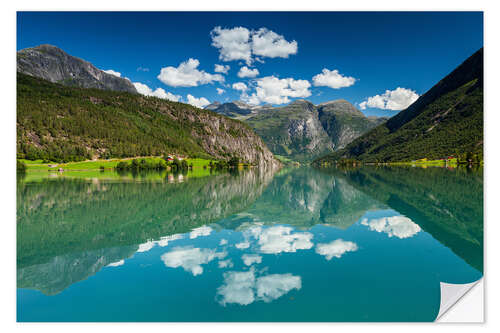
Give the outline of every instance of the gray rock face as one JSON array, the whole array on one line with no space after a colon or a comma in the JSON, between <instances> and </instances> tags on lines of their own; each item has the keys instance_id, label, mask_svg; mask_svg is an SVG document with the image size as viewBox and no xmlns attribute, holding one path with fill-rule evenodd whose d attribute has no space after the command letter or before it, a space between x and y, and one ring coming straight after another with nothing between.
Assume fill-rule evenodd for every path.
<instances>
[{"instance_id":1,"label":"gray rock face","mask_svg":"<svg viewBox=\"0 0 500 333\"><path fill-rule=\"evenodd\" d=\"M341 99L320 104L318 107L319 119L323 127L331 139L335 150L341 149L358 137L369 130L384 122L387 118L367 117L350 103L345 100Z\"/></svg>"},{"instance_id":2,"label":"gray rock face","mask_svg":"<svg viewBox=\"0 0 500 333\"><path fill-rule=\"evenodd\" d=\"M69 86L76 86L84 88L94 88L106 90L121 91L133 93L137 93L133 84L127 79L115 76L104 72L86 61L68 54L56 47L51 45L41 45L36 47L23 49L17 52L17 71L29 75L44 79L54 83L58 83Z\"/></svg>"},{"instance_id":3,"label":"gray rock face","mask_svg":"<svg viewBox=\"0 0 500 333\"><path fill-rule=\"evenodd\" d=\"M252 106L240 101L235 101L221 104L221 103L216 101L205 107L207 109L223 115L228 116L234 118L239 118L242 116L246 116L250 115L255 112L258 107Z\"/></svg>"},{"instance_id":4,"label":"gray rock face","mask_svg":"<svg viewBox=\"0 0 500 333\"><path fill-rule=\"evenodd\" d=\"M308 101L304 100L297 100L284 107L272 107L254 108L251 116L244 120L260 135L273 153L301 161L306 161L341 148L370 129L385 121L385 118L367 117L350 103L344 100L337 100L324 103L316 106Z\"/></svg>"}]
</instances>

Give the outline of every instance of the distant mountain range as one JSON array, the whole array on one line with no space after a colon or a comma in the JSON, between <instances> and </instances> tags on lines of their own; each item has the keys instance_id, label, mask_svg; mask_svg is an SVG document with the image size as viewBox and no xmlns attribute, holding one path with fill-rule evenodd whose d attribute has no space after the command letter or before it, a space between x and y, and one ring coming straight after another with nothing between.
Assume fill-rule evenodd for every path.
<instances>
[{"instance_id":1,"label":"distant mountain range","mask_svg":"<svg viewBox=\"0 0 500 333\"><path fill-rule=\"evenodd\" d=\"M316 160L316 164L336 161L343 158L355 159L369 162L406 161L424 158L437 159L459 154L470 153L483 154L483 49L481 48L453 71L434 86L411 105L384 123L361 136L350 143L342 150Z\"/></svg>"},{"instance_id":2,"label":"distant mountain range","mask_svg":"<svg viewBox=\"0 0 500 333\"><path fill-rule=\"evenodd\" d=\"M137 93L135 87L128 79L109 74L97 68L90 63L86 61L68 54L62 50L54 46L45 44L36 47L23 49L17 52L17 72L44 79L54 83L59 83L64 85L85 88L97 88L99 89Z\"/></svg>"},{"instance_id":3,"label":"distant mountain range","mask_svg":"<svg viewBox=\"0 0 500 333\"><path fill-rule=\"evenodd\" d=\"M283 107L274 107L269 105L259 106L251 106L239 101L224 103L214 102L205 108L218 113L244 121L252 127L262 138L273 153L294 160L307 161L342 148L347 144L362 134L387 120L387 118L367 117L346 100L342 99L315 105L305 100L297 100Z\"/></svg>"}]
</instances>

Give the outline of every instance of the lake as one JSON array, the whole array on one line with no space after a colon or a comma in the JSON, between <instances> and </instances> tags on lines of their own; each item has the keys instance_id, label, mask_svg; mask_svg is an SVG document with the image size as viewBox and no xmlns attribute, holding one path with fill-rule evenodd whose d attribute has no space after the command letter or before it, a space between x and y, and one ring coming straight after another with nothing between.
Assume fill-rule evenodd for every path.
<instances>
[{"instance_id":1,"label":"lake","mask_svg":"<svg viewBox=\"0 0 500 333\"><path fill-rule=\"evenodd\" d=\"M483 170L432 168L388 168L365 167L351 170L301 168L283 169L277 172L253 170L199 177L176 175L72 178L56 175L18 177L17 189L17 321L414 321L433 321L438 314L440 301L440 283L470 283L483 277Z\"/></svg>"}]
</instances>

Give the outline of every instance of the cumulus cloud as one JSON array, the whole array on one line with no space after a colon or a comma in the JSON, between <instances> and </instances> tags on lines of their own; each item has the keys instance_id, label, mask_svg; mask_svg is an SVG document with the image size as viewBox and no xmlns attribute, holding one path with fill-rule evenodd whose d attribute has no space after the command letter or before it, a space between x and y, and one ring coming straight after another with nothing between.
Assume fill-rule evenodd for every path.
<instances>
[{"instance_id":1,"label":"cumulus cloud","mask_svg":"<svg viewBox=\"0 0 500 333\"><path fill-rule=\"evenodd\" d=\"M107 70L102 71L108 74L110 74L117 77L121 77L121 73L113 70L111 69Z\"/></svg>"},{"instance_id":2,"label":"cumulus cloud","mask_svg":"<svg viewBox=\"0 0 500 333\"><path fill-rule=\"evenodd\" d=\"M340 74L338 70L331 70L324 68L320 74L315 75L312 79L314 86L324 86L329 87L333 89L338 89L351 86L355 83L356 79L353 77L344 76Z\"/></svg>"},{"instance_id":3,"label":"cumulus cloud","mask_svg":"<svg viewBox=\"0 0 500 333\"><path fill-rule=\"evenodd\" d=\"M214 67L214 72L223 73L223 74L227 74L230 68L230 66L229 65L225 65L215 64Z\"/></svg>"},{"instance_id":4,"label":"cumulus cloud","mask_svg":"<svg viewBox=\"0 0 500 333\"><path fill-rule=\"evenodd\" d=\"M169 66L161 69L160 74L156 77L165 84L174 87L194 87L202 84L206 84L214 82L224 82L224 77L220 74L211 74L197 69L200 63L198 59L189 58L187 61L183 62L177 67Z\"/></svg>"},{"instance_id":5,"label":"cumulus cloud","mask_svg":"<svg viewBox=\"0 0 500 333\"><path fill-rule=\"evenodd\" d=\"M246 249L250 247L250 243L247 241L246 241L236 244L235 245L236 248L241 249Z\"/></svg>"},{"instance_id":6,"label":"cumulus cloud","mask_svg":"<svg viewBox=\"0 0 500 333\"><path fill-rule=\"evenodd\" d=\"M253 78L259 75L259 73L258 69L251 69L246 66L242 66L237 74L238 77L243 78L247 78L245 77L252 78Z\"/></svg>"},{"instance_id":7,"label":"cumulus cloud","mask_svg":"<svg viewBox=\"0 0 500 333\"><path fill-rule=\"evenodd\" d=\"M232 86L233 89L241 91L246 91L248 88L246 84L242 82L236 82L238 83L234 83Z\"/></svg>"},{"instance_id":8,"label":"cumulus cloud","mask_svg":"<svg viewBox=\"0 0 500 333\"><path fill-rule=\"evenodd\" d=\"M247 103L256 105L261 103L282 104L290 102L289 97L296 98L300 97L302 98L311 96L311 92L309 89L312 85L306 80L296 80L292 78L288 78L280 79L274 76L268 76L256 80L255 92L250 95L244 94L242 95L242 99Z\"/></svg>"},{"instance_id":9,"label":"cumulus cloud","mask_svg":"<svg viewBox=\"0 0 500 333\"><path fill-rule=\"evenodd\" d=\"M262 300L265 302L270 302L284 295L293 289L301 290L301 277L293 275L289 273L287 274L274 274L263 276L257 279L256 288L256 292L257 298Z\"/></svg>"},{"instance_id":10,"label":"cumulus cloud","mask_svg":"<svg viewBox=\"0 0 500 333\"><path fill-rule=\"evenodd\" d=\"M217 295L219 303L225 306L226 304L231 303L242 305L247 305L257 301L270 302L284 295L294 289L301 290L301 277L290 274L274 274L262 276L257 278L254 269L241 272L234 271L224 273L224 282L222 286L218 288Z\"/></svg>"},{"instance_id":11,"label":"cumulus cloud","mask_svg":"<svg viewBox=\"0 0 500 333\"><path fill-rule=\"evenodd\" d=\"M207 99L203 97L197 98L189 94L187 96L188 104L192 105L199 108L202 108L210 104L210 103Z\"/></svg>"},{"instance_id":12,"label":"cumulus cloud","mask_svg":"<svg viewBox=\"0 0 500 333\"><path fill-rule=\"evenodd\" d=\"M284 36L278 34L266 28L261 28L257 31L253 32L252 37L252 50L253 54L260 56L273 58L277 57L286 58L292 54L296 54L298 49L298 45L296 41L289 42L285 40Z\"/></svg>"},{"instance_id":13,"label":"cumulus cloud","mask_svg":"<svg viewBox=\"0 0 500 333\"><path fill-rule=\"evenodd\" d=\"M238 272L236 271L224 273L224 282L222 286L217 289L217 294L219 298L219 304L225 305L228 303L234 303L242 305L247 305L253 303L255 299L255 294L254 289L256 280L254 270Z\"/></svg>"},{"instance_id":14,"label":"cumulus cloud","mask_svg":"<svg viewBox=\"0 0 500 333\"><path fill-rule=\"evenodd\" d=\"M141 94L147 96L152 96L177 102L182 99L180 95L175 95L169 92L167 92L163 89L162 88L158 88L153 91L151 88L144 84L138 82L134 82L133 84L137 91Z\"/></svg>"},{"instance_id":15,"label":"cumulus cloud","mask_svg":"<svg viewBox=\"0 0 500 333\"><path fill-rule=\"evenodd\" d=\"M413 90L399 87L394 90L386 90L385 94L368 97L366 101L361 102L359 105L362 110L366 109L367 107L398 111L405 109L418 99L419 95Z\"/></svg>"},{"instance_id":16,"label":"cumulus cloud","mask_svg":"<svg viewBox=\"0 0 500 333\"><path fill-rule=\"evenodd\" d=\"M357 244L349 241L345 241L341 239L337 239L329 243L321 243L316 246L316 253L326 257L325 258L330 261L333 257L340 258L344 253L356 251L358 248Z\"/></svg>"},{"instance_id":17,"label":"cumulus cloud","mask_svg":"<svg viewBox=\"0 0 500 333\"><path fill-rule=\"evenodd\" d=\"M234 265L231 259L226 259L228 260L222 260L218 262L218 267L221 268L232 268Z\"/></svg>"},{"instance_id":18,"label":"cumulus cloud","mask_svg":"<svg viewBox=\"0 0 500 333\"><path fill-rule=\"evenodd\" d=\"M249 42L250 36L250 32L247 28L241 27L237 27L230 29L221 28L219 25L211 31L212 45L220 50L219 59L223 61L243 60L250 64L252 60L251 49L251 45Z\"/></svg>"},{"instance_id":19,"label":"cumulus cloud","mask_svg":"<svg viewBox=\"0 0 500 333\"><path fill-rule=\"evenodd\" d=\"M261 253L276 254L283 252L295 252L298 250L303 250L312 248L313 244L311 241L313 234L308 232L300 232L292 233L293 228L285 226L275 226L261 230L261 232L256 235Z\"/></svg>"},{"instance_id":20,"label":"cumulus cloud","mask_svg":"<svg viewBox=\"0 0 500 333\"><path fill-rule=\"evenodd\" d=\"M295 40L290 42L286 40L283 36L264 27L257 30L250 30L244 27L224 28L217 26L211 31L212 45L219 49L219 59L223 61L243 60L249 65L255 60L261 60L255 56L274 58L278 57L285 58L292 54L296 54L299 46Z\"/></svg>"},{"instance_id":21,"label":"cumulus cloud","mask_svg":"<svg viewBox=\"0 0 500 333\"><path fill-rule=\"evenodd\" d=\"M221 95L222 94L226 91L225 90L221 88L216 88L217 92L217 94Z\"/></svg>"},{"instance_id":22,"label":"cumulus cloud","mask_svg":"<svg viewBox=\"0 0 500 333\"><path fill-rule=\"evenodd\" d=\"M149 251L150 250L156 245L156 242L152 241L148 241L148 242L141 244L139 244L138 250L136 252L140 253Z\"/></svg>"},{"instance_id":23,"label":"cumulus cloud","mask_svg":"<svg viewBox=\"0 0 500 333\"><path fill-rule=\"evenodd\" d=\"M141 253L142 252L146 252L150 250L157 245L161 247L165 247L166 246L171 242L175 240L181 239L183 238L183 234L172 234L174 235L165 236L156 241L152 240L146 242L139 245L137 252Z\"/></svg>"},{"instance_id":24,"label":"cumulus cloud","mask_svg":"<svg viewBox=\"0 0 500 333\"><path fill-rule=\"evenodd\" d=\"M136 70L136 71L141 72L139 71L145 72L149 72L149 68L147 68L139 66Z\"/></svg>"},{"instance_id":25,"label":"cumulus cloud","mask_svg":"<svg viewBox=\"0 0 500 333\"><path fill-rule=\"evenodd\" d=\"M161 237L159 241L156 242L158 246L163 247L167 246L170 242L184 238L182 234L175 234L173 235Z\"/></svg>"},{"instance_id":26,"label":"cumulus cloud","mask_svg":"<svg viewBox=\"0 0 500 333\"><path fill-rule=\"evenodd\" d=\"M182 267L185 271L190 272L195 276L203 273L203 267L200 265L207 264L217 258L222 259L227 256L227 252L217 252L212 249L205 249L195 248L188 246L183 247L178 247L162 255L161 259L167 267L175 268Z\"/></svg>"},{"instance_id":27,"label":"cumulus cloud","mask_svg":"<svg viewBox=\"0 0 500 333\"><path fill-rule=\"evenodd\" d=\"M211 227L205 225L194 229L190 232L189 237L190 239L194 239L201 236L206 236L210 235L213 230Z\"/></svg>"},{"instance_id":28,"label":"cumulus cloud","mask_svg":"<svg viewBox=\"0 0 500 333\"><path fill-rule=\"evenodd\" d=\"M123 259L117 262L114 262L107 265L107 267L117 267L123 265L124 265L124 261Z\"/></svg>"},{"instance_id":29,"label":"cumulus cloud","mask_svg":"<svg viewBox=\"0 0 500 333\"><path fill-rule=\"evenodd\" d=\"M361 222L361 224L369 227L373 231L381 232L385 233L390 237L396 236L401 239L413 237L416 234L422 230L418 225L408 218L404 216L393 216L391 217L385 217L378 219L373 219L369 220L365 218Z\"/></svg>"},{"instance_id":30,"label":"cumulus cloud","mask_svg":"<svg viewBox=\"0 0 500 333\"><path fill-rule=\"evenodd\" d=\"M255 263L261 263L262 261L262 256L255 254L244 254L242 257L242 259L244 263L246 266L250 266Z\"/></svg>"},{"instance_id":31,"label":"cumulus cloud","mask_svg":"<svg viewBox=\"0 0 500 333\"><path fill-rule=\"evenodd\" d=\"M221 239L219 245L222 246L228 244L228 240L224 239Z\"/></svg>"}]
</instances>

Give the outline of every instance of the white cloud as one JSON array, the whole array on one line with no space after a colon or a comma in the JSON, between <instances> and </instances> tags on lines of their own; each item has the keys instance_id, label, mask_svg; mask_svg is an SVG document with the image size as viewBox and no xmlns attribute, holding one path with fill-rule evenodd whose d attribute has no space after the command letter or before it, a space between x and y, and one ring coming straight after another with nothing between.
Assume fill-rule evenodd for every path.
<instances>
[{"instance_id":1,"label":"white cloud","mask_svg":"<svg viewBox=\"0 0 500 333\"><path fill-rule=\"evenodd\" d=\"M220 298L219 302L223 305L230 303L234 303L242 305L247 305L253 303L255 299L254 289L256 280L254 270L242 272L228 272L224 273L224 284L217 289L217 294Z\"/></svg>"},{"instance_id":2,"label":"white cloud","mask_svg":"<svg viewBox=\"0 0 500 333\"><path fill-rule=\"evenodd\" d=\"M226 259L228 260L222 260L218 262L219 269L220 268L232 268L234 265L231 259Z\"/></svg>"},{"instance_id":3,"label":"white cloud","mask_svg":"<svg viewBox=\"0 0 500 333\"><path fill-rule=\"evenodd\" d=\"M284 295L293 289L301 290L301 277L293 275L289 273L287 274L274 274L261 277L257 279L256 288L256 292L257 298L262 300L265 302L270 302Z\"/></svg>"},{"instance_id":4,"label":"white cloud","mask_svg":"<svg viewBox=\"0 0 500 333\"><path fill-rule=\"evenodd\" d=\"M211 74L201 70L196 69L200 64L198 59L189 58L187 61L183 62L177 67L169 66L161 69L160 74L156 77L165 84L174 87L194 87L202 84L206 84L214 82L224 82L224 77L219 74Z\"/></svg>"},{"instance_id":5,"label":"white cloud","mask_svg":"<svg viewBox=\"0 0 500 333\"><path fill-rule=\"evenodd\" d=\"M138 250L136 252L142 253L140 252L146 252L152 249L156 244L156 242L152 241L148 241L148 242L141 244L139 244Z\"/></svg>"},{"instance_id":6,"label":"white cloud","mask_svg":"<svg viewBox=\"0 0 500 333\"><path fill-rule=\"evenodd\" d=\"M243 78L250 77L248 78L253 78L259 75L259 73L258 69L251 69L246 66L242 66L237 74L238 77Z\"/></svg>"},{"instance_id":7,"label":"white cloud","mask_svg":"<svg viewBox=\"0 0 500 333\"><path fill-rule=\"evenodd\" d=\"M399 87L394 90L386 90L385 94L368 97L366 101L361 102L359 105L362 110L366 109L367 107L399 111L405 109L418 99L419 95L413 90Z\"/></svg>"},{"instance_id":8,"label":"white cloud","mask_svg":"<svg viewBox=\"0 0 500 333\"><path fill-rule=\"evenodd\" d=\"M165 266L173 268L182 267L185 271L190 272L195 276L203 273L203 269L201 265L206 264L217 258L222 259L227 256L227 252L217 252L212 249L203 249L188 246L184 247L177 247L161 256L161 260L164 262Z\"/></svg>"},{"instance_id":9,"label":"white cloud","mask_svg":"<svg viewBox=\"0 0 500 333\"><path fill-rule=\"evenodd\" d=\"M239 243L235 245L236 248L241 249L246 249L250 247L250 243L248 241L244 241L244 242Z\"/></svg>"},{"instance_id":10,"label":"white cloud","mask_svg":"<svg viewBox=\"0 0 500 333\"><path fill-rule=\"evenodd\" d=\"M121 77L121 73L110 69L108 70L107 70L102 71L108 74L110 74L117 77Z\"/></svg>"},{"instance_id":11,"label":"white cloud","mask_svg":"<svg viewBox=\"0 0 500 333\"><path fill-rule=\"evenodd\" d=\"M250 266L255 263L261 263L262 261L262 256L255 254L244 254L242 257L242 259L244 263L246 266Z\"/></svg>"},{"instance_id":12,"label":"white cloud","mask_svg":"<svg viewBox=\"0 0 500 333\"><path fill-rule=\"evenodd\" d=\"M313 238L313 234L306 232L302 232L292 233L293 228L285 226L276 226L264 229L257 235L261 253L276 254L283 252L295 252L299 250L309 249L313 247L311 240Z\"/></svg>"},{"instance_id":13,"label":"white cloud","mask_svg":"<svg viewBox=\"0 0 500 333\"><path fill-rule=\"evenodd\" d=\"M140 253L142 252L146 252L150 250L157 245L161 247L163 247L167 246L169 242L183 238L183 234L175 234L171 235L162 237L157 241L151 240L141 244L140 243L138 249L136 252Z\"/></svg>"},{"instance_id":14,"label":"white cloud","mask_svg":"<svg viewBox=\"0 0 500 333\"><path fill-rule=\"evenodd\" d=\"M210 235L213 230L212 228L204 225L204 226L199 227L192 230L189 235L190 239L194 239L201 236L206 236Z\"/></svg>"},{"instance_id":15,"label":"white cloud","mask_svg":"<svg viewBox=\"0 0 500 333\"><path fill-rule=\"evenodd\" d=\"M228 240L225 239L221 239L221 240L219 244L221 246L228 244Z\"/></svg>"},{"instance_id":16,"label":"white cloud","mask_svg":"<svg viewBox=\"0 0 500 333\"><path fill-rule=\"evenodd\" d=\"M276 33L263 27L258 30L250 30L244 27L224 28L217 26L211 31L212 45L219 49L219 59L223 61L244 60L249 65L254 61L263 61L256 56L273 58L277 57L286 58L292 54L296 54L298 49L298 45L296 41L288 42L283 36Z\"/></svg>"},{"instance_id":17,"label":"white cloud","mask_svg":"<svg viewBox=\"0 0 500 333\"><path fill-rule=\"evenodd\" d=\"M225 305L229 303L233 303L241 305L247 305L257 301L270 302L284 295L293 289L301 290L301 277L290 274L275 274L267 275L256 278L254 269L240 272L234 271L224 273L224 284L217 289L217 294L220 304Z\"/></svg>"},{"instance_id":18,"label":"white cloud","mask_svg":"<svg viewBox=\"0 0 500 333\"><path fill-rule=\"evenodd\" d=\"M222 94L226 91L225 90L221 88L216 88L217 92L217 94L221 95Z\"/></svg>"},{"instance_id":19,"label":"white cloud","mask_svg":"<svg viewBox=\"0 0 500 333\"><path fill-rule=\"evenodd\" d=\"M147 68L139 66L136 70L136 71L149 72L149 68Z\"/></svg>"},{"instance_id":20,"label":"white cloud","mask_svg":"<svg viewBox=\"0 0 500 333\"><path fill-rule=\"evenodd\" d=\"M167 246L169 243L170 242L184 238L182 234L173 234L173 235L161 237L160 240L156 242L159 245L157 246L163 247Z\"/></svg>"},{"instance_id":21,"label":"white cloud","mask_svg":"<svg viewBox=\"0 0 500 333\"><path fill-rule=\"evenodd\" d=\"M223 73L223 74L227 74L230 68L230 66L229 65L225 65L215 64L214 67L214 72Z\"/></svg>"},{"instance_id":22,"label":"white cloud","mask_svg":"<svg viewBox=\"0 0 500 333\"><path fill-rule=\"evenodd\" d=\"M117 267L123 265L124 265L124 261L123 259L117 262L114 262L107 265L107 267Z\"/></svg>"},{"instance_id":23,"label":"white cloud","mask_svg":"<svg viewBox=\"0 0 500 333\"><path fill-rule=\"evenodd\" d=\"M190 104L194 106L199 108L203 108L205 106L210 104L210 103L207 99L203 97L197 98L189 94L187 96L188 104Z\"/></svg>"},{"instance_id":24,"label":"white cloud","mask_svg":"<svg viewBox=\"0 0 500 333\"><path fill-rule=\"evenodd\" d=\"M180 95L175 95L169 92L166 92L164 89L160 88L155 89L154 91L146 85L138 82L134 82L133 84L137 91L141 94L147 96L152 96L177 102L182 99Z\"/></svg>"},{"instance_id":25,"label":"white cloud","mask_svg":"<svg viewBox=\"0 0 500 333\"><path fill-rule=\"evenodd\" d=\"M233 89L241 91L246 91L248 88L246 84L242 82L236 82L238 83L234 83L232 86Z\"/></svg>"},{"instance_id":26,"label":"white cloud","mask_svg":"<svg viewBox=\"0 0 500 333\"><path fill-rule=\"evenodd\" d=\"M297 80L290 78L280 79L274 76L268 76L256 80L257 85L255 89L255 92L250 95L244 94L242 95L242 99L248 103L256 105L262 102L273 104L282 104L290 102L289 97L295 98L302 97L308 97L312 94L309 89L312 85L306 80Z\"/></svg>"},{"instance_id":27,"label":"white cloud","mask_svg":"<svg viewBox=\"0 0 500 333\"><path fill-rule=\"evenodd\" d=\"M329 87L333 89L338 89L351 86L355 83L356 79L353 77L349 77L341 75L338 70L331 70L324 68L320 74L315 75L312 79L314 86L324 86Z\"/></svg>"},{"instance_id":28,"label":"white cloud","mask_svg":"<svg viewBox=\"0 0 500 333\"><path fill-rule=\"evenodd\" d=\"M385 217L378 219L367 220L366 218L361 221L361 224L369 227L373 231L381 232L385 233L390 237L394 236L402 239L411 237L421 231L421 228L411 220L404 216L394 216L390 217Z\"/></svg>"},{"instance_id":29,"label":"white cloud","mask_svg":"<svg viewBox=\"0 0 500 333\"><path fill-rule=\"evenodd\" d=\"M316 246L316 253L325 256L327 260L331 260L333 257L340 258L344 253L356 251L358 248L357 244L349 241L345 241L341 239L337 239L329 243L321 243Z\"/></svg>"},{"instance_id":30,"label":"white cloud","mask_svg":"<svg viewBox=\"0 0 500 333\"><path fill-rule=\"evenodd\" d=\"M265 28L261 28L257 31L252 33L252 51L255 55L273 58L277 57L286 58L292 54L296 54L298 49L298 45L296 41L289 42L285 40L283 36Z\"/></svg>"},{"instance_id":31,"label":"white cloud","mask_svg":"<svg viewBox=\"0 0 500 333\"><path fill-rule=\"evenodd\" d=\"M247 28L241 27L237 27L230 29L221 28L219 25L211 31L212 45L220 50L219 59L223 61L243 60L251 64L251 46L249 42L250 32Z\"/></svg>"}]
</instances>

